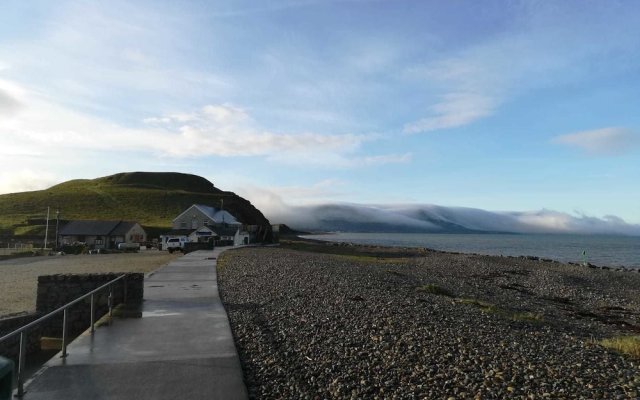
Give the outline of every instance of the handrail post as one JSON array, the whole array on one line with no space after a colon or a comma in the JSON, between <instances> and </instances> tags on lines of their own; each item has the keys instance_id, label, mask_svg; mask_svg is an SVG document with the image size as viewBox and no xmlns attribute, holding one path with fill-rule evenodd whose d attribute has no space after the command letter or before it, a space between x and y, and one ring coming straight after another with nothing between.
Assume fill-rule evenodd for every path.
<instances>
[{"instance_id":1,"label":"handrail post","mask_svg":"<svg viewBox=\"0 0 640 400\"><path fill-rule=\"evenodd\" d=\"M79 303L88 297L91 297L91 324L92 334L95 330L96 302L95 293L101 292L108 287L109 289L109 296L108 300L109 306L109 315L110 323L113 316L114 300L113 285L116 281L126 278L126 273L117 278L104 284L90 292L85 294L66 304L7 334L0 334L0 343L20 335L18 365L16 377L17 379L16 397L22 397L24 393L25 360L28 349L27 350L28 331L32 328L46 321L63 312L62 353L61 357L65 358L67 355L67 347L69 327L68 314L68 308Z\"/></svg>"},{"instance_id":2,"label":"handrail post","mask_svg":"<svg viewBox=\"0 0 640 400\"><path fill-rule=\"evenodd\" d=\"M91 323L90 328L91 334L95 334L95 303L94 294L91 294L90 299L90 319Z\"/></svg>"},{"instance_id":3,"label":"handrail post","mask_svg":"<svg viewBox=\"0 0 640 400\"><path fill-rule=\"evenodd\" d=\"M128 288L128 283L127 276L126 276L122 279L123 281L123 303L126 307L127 302Z\"/></svg>"},{"instance_id":4,"label":"handrail post","mask_svg":"<svg viewBox=\"0 0 640 400\"><path fill-rule=\"evenodd\" d=\"M24 394L24 367L26 351L25 337L25 333L24 331L20 333L19 352L18 364L17 379L17 392L16 396L21 398Z\"/></svg>"},{"instance_id":5,"label":"handrail post","mask_svg":"<svg viewBox=\"0 0 640 400\"><path fill-rule=\"evenodd\" d=\"M113 289L112 285L109 285L109 295L108 299L109 317L109 324L113 323L112 322L113 310Z\"/></svg>"},{"instance_id":6,"label":"handrail post","mask_svg":"<svg viewBox=\"0 0 640 400\"><path fill-rule=\"evenodd\" d=\"M61 358L65 358L67 355L67 312L68 309L66 307L63 311L63 315L62 346L62 353Z\"/></svg>"}]
</instances>

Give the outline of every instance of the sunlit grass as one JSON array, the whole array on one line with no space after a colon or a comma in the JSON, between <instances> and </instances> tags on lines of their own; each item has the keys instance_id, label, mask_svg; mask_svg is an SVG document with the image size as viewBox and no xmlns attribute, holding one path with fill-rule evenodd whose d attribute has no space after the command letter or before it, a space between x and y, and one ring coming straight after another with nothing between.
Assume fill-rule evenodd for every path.
<instances>
[{"instance_id":1,"label":"sunlit grass","mask_svg":"<svg viewBox=\"0 0 640 400\"><path fill-rule=\"evenodd\" d=\"M456 298L455 301L462 304L466 304L475 306L485 311L490 311L496 308L494 304L484 301L473 298Z\"/></svg>"},{"instance_id":2,"label":"sunlit grass","mask_svg":"<svg viewBox=\"0 0 640 400\"><path fill-rule=\"evenodd\" d=\"M622 353L628 354L636 358L640 358L640 336L620 336L618 337L610 338L601 340L600 343L602 346L613 349Z\"/></svg>"},{"instance_id":3,"label":"sunlit grass","mask_svg":"<svg viewBox=\"0 0 640 400\"><path fill-rule=\"evenodd\" d=\"M542 313L524 312L517 312L515 313L511 313L511 319L515 321L536 322L541 322L545 319Z\"/></svg>"},{"instance_id":4,"label":"sunlit grass","mask_svg":"<svg viewBox=\"0 0 640 400\"><path fill-rule=\"evenodd\" d=\"M496 306L497 305L481 300L473 298L456 298L455 301L461 304L466 304L474 306L484 312L498 315L504 318L516 321L521 321L535 323L539 323L544 321L544 316L542 313L526 312L517 312Z\"/></svg>"},{"instance_id":5,"label":"sunlit grass","mask_svg":"<svg viewBox=\"0 0 640 400\"><path fill-rule=\"evenodd\" d=\"M0 195L0 233L7 235L33 235L40 236L44 234L44 221L47 215L47 207L50 207L50 229L54 228L57 209L61 220L88 219L117 220L134 220L143 225L149 234L156 235L162 233L170 228L172 219L192 204L204 204L218 206L224 198L224 207L241 219L246 219L256 213L250 205L238 199L235 195L225 192L186 191L187 183L173 180L171 175L145 175L145 181L134 184L123 184L130 174L124 174L119 177L124 182L117 182L108 178L69 181L44 190ZM196 184L203 182L195 178L189 178ZM147 182L148 178L156 181Z\"/></svg>"}]
</instances>

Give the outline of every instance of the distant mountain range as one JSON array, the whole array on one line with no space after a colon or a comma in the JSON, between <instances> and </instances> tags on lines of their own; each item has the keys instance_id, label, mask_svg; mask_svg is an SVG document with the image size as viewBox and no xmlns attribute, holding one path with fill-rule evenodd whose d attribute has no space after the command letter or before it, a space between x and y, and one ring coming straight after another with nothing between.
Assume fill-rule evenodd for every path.
<instances>
[{"instance_id":1,"label":"distant mountain range","mask_svg":"<svg viewBox=\"0 0 640 400\"><path fill-rule=\"evenodd\" d=\"M60 219L134 220L138 222L153 233L163 231L170 227L172 219L192 204L202 204L224 208L246 224L261 225L270 225L266 217L247 200L231 192L220 190L206 179L195 175L170 172L166 173L150 172L129 172L93 179L83 179L67 181L44 190L0 195L0 233L4 236L43 236L47 209L50 206L50 218L54 224L56 217L56 210L60 210Z\"/></svg>"},{"instance_id":2,"label":"distant mountain range","mask_svg":"<svg viewBox=\"0 0 640 400\"><path fill-rule=\"evenodd\" d=\"M43 237L46 211L50 206L50 219L55 222L56 210L60 210L60 219L136 220L153 235L165 231L171 224L172 219L192 204L204 204L224 208L244 223L258 225L269 225L270 221L250 202L234 193L219 189L206 179L195 175L169 172L129 172L93 179L71 180L44 190L0 195L0 236ZM270 212L269 217L273 223L284 223L295 230L308 231L382 232L415 233L573 233L640 235L640 225L630 224L615 216L599 218L569 214L548 210L529 212L495 212L472 208L426 205L370 205L338 203L308 206L286 206Z\"/></svg>"},{"instance_id":3,"label":"distant mountain range","mask_svg":"<svg viewBox=\"0 0 640 400\"><path fill-rule=\"evenodd\" d=\"M286 223L293 228L308 231L382 232L407 233L572 233L640 235L640 225L630 224L615 216L600 218L585 216L577 216L549 210L543 210L532 212L495 212L472 208L439 206L435 205L372 205L350 204L326 204L300 207L292 207L285 213L269 216L274 221Z\"/></svg>"}]
</instances>

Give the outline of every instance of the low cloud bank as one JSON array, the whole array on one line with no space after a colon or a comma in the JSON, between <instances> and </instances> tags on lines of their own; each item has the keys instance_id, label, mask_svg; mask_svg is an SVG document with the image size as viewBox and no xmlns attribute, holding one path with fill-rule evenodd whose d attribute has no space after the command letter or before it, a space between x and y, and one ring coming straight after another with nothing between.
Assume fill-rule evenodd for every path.
<instances>
[{"instance_id":1,"label":"low cloud bank","mask_svg":"<svg viewBox=\"0 0 640 400\"><path fill-rule=\"evenodd\" d=\"M554 233L607 234L640 235L640 225L627 223L619 217L607 216L600 218L583 215L574 215L545 209L538 211L516 212L493 212L480 209L431 205L375 205L341 204L331 204L269 208L263 210L272 223L284 223L296 229L315 231L400 232L432 232L436 233L471 232Z\"/></svg>"}]
</instances>

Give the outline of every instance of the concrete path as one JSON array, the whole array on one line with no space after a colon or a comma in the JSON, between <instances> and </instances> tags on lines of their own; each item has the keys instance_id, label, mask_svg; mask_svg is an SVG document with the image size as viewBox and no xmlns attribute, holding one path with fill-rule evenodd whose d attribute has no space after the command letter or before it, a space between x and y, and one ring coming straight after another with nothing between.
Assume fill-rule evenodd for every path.
<instances>
[{"instance_id":1,"label":"concrete path","mask_svg":"<svg viewBox=\"0 0 640 400\"><path fill-rule=\"evenodd\" d=\"M242 373L226 313L219 298L216 277L216 259L222 249L211 251L198 251L182 256L145 279L145 299L142 319L115 319L112 326L98 328L93 336L87 331L68 346L68 358L62 359L57 355L27 384L24 399L72 400L79 399L103 400L112 399L158 400L169 399L247 399L247 393L243 382Z\"/></svg>"}]
</instances>

